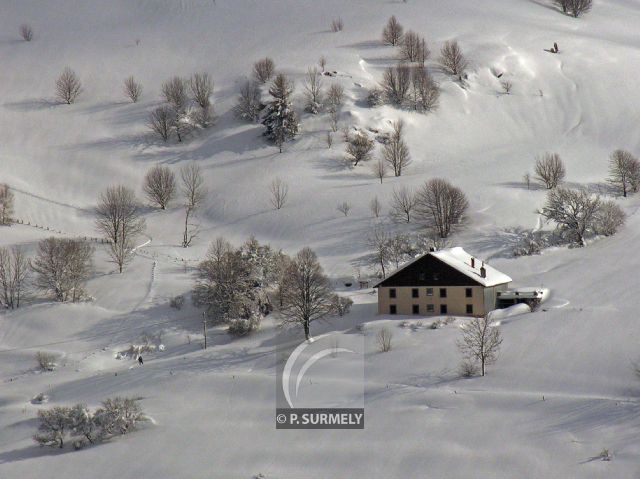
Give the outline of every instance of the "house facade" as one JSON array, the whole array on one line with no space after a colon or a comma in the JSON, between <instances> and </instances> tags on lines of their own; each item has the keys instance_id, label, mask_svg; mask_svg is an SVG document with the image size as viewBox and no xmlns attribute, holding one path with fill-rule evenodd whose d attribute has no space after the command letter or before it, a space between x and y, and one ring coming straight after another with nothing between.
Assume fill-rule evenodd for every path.
<instances>
[{"instance_id":1,"label":"house facade","mask_svg":"<svg viewBox=\"0 0 640 479\"><path fill-rule=\"evenodd\" d=\"M419 315L440 315L473 316L484 315L496 308L498 293L507 290L512 279L508 276L469 254L460 247L456 247L424 254L398 269L375 286L378 291L378 314Z\"/></svg>"}]
</instances>

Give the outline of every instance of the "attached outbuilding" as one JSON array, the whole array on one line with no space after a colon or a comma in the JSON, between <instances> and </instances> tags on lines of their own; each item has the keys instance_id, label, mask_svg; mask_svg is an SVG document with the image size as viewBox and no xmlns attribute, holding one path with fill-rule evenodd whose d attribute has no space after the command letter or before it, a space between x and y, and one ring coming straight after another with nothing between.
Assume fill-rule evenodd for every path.
<instances>
[{"instance_id":1,"label":"attached outbuilding","mask_svg":"<svg viewBox=\"0 0 640 479\"><path fill-rule=\"evenodd\" d=\"M496 308L499 293L507 290L512 279L508 276L468 253L461 246L427 253L406 264L381 281L374 287L378 289L378 314L419 315L440 315L473 316L484 315Z\"/></svg>"}]
</instances>

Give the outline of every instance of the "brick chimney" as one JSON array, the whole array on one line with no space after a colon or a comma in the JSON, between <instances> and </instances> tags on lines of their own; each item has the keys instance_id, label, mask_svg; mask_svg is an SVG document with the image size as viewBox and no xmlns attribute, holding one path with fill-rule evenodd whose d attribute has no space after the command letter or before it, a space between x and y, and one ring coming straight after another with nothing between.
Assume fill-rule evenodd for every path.
<instances>
[{"instance_id":1,"label":"brick chimney","mask_svg":"<svg viewBox=\"0 0 640 479\"><path fill-rule=\"evenodd\" d=\"M480 274L482 278L486 278L486 268L484 266L484 262L482 262L482 265L480 269Z\"/></svg>"},{"instance_id":2,"label":"brick chimney","mask_svg":"<svg viewBox=\"0 0 640 479\"><path fill-rule=\"evenodd\" d=\"M475 268L475 258L473 257L471 257L471 266L474 270Z\"/></svg>"}]
</instances>

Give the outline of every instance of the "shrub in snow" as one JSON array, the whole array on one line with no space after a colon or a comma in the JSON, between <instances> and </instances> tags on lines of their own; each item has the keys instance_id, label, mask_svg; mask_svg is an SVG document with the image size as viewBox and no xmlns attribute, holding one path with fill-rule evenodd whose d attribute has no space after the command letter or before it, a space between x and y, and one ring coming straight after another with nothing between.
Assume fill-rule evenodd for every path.
<instances>
[{"instance_id":1,"label":"shrub in snow","mask_svg":"<svg viewBox=\"0 0 640 479\"><path fill-rule=\"evenodd\" d=\"M262 316L258 311L254 311L245 318L241 318L233 319L228 321L228 333L234 335L238 336L242 336L250 333L259 329L262 318Z\"/></svg>"},{"instance_id":2,"label":"shrub in snow","mask_svg":"<svg viewBox=\"0 0 640 479\"><path fill-rule=\"evenodd\" d=\"M140 423L148 421L141 408L137 399L131 398L115 397L103 401L102 406L95 411L93 418L102 439L110 437L114 435L123 435L136 429Z\"/></svg>"},{"instance_id":3,"label":"shrub in snow","mask_svg":"<svg viewBox=\"0 0 640 479\"><path fill-rule=\"evenodd\" d=\"M339 316L343 316L349 313L351 307L353 303L352 298L342 296L334 295L331 301L331 306L333 313Z\"/></svg>"},{"instance_id":4,"label":"shrub in snow","mask_svg":"<svg viewBox=\"0 0 640 479\"><path fill-rule=\"evenodd\" d=\"M622 209L614 202L607 199L606 201L602 201L597 211L594 226L594 233L606 236L614 235L617 231L625 222L626 216Z\"/></svg>"},{"instance_id":5,"label":"shrub in snow","mask_svg":"<svg viewBox=\"0 0 640 479\"><path fill-rule=\"evenodd\" d=\"M386 44L394 46L400 44L403 38L404 34L404 30L403 26L399 23L395 16L392 16L387 23L383 30L382 37L382 41Z\"/></svg>"},{"instance_id":6,"label":"shrub in snow","mask_svg":"<svg viewBox=\"0 0 640 479\"><path fill-rule=\"evenodd\" d=\"M353 166L357 166L361 162L367 161L371 158L371 154L375 147L375 142L362 132L358 132L355 136L350 136L346 148L346 154L353 164Z\"/></svg>"},{"instance_id":7,"label":"shrub in snow","mask_svg":"<svg viewBox=\"0 0 640 479\"><path fill-rule=\"evenodd\" d=\"M55 407L49 410L38 410L38 418L40 422L37 433L32 438L42 446L56 447L63 448L71 424L70 417L71 408L67 407Z\"/></svg>"},{"instance_id":8,"label":"shrub in snow","mask_svg":"<svg viewBox=\"0 0 640 479\"><path fill-rule=\"evenodd\" d=\"M14 206L14 195L10 189L7 184L0 184L0 225L8 225L13 222Z\"/></svg>"},{"instance_id":9,"label":"shrub in snow","mask_svg":"<svg viewBox=\"0 0 640 479\"><path fill-rule=\"evenodd\" d=\"M170 307L179 310L183 307L184 303L184 296L182 295L177 295L170 299Z\"/></svg>"},{"instance_id":10,"label":"shrub in snow","mask_svg":"<svg viewBox=\"0 0 640 479\"><path fill-rule=\"evenodd\" d=\"M456 40L452 41L446 41L442 47L439 62L445 71L454 76L461 78L468 65L468 62Z\"/></svg>"},{"instance_id":11,"label":"shrub in snow","mask_svg":"<svg viewBox=\"0 0 640 479\"><path fill-rule=\"evenodd\" d=\"M384 91L379 88L374 88L369 91L366 99L367 103L370 107L374 107L382 105L385 103Z\"/></svg>"},{"instance_id":12,"label":"shrub in snow","mask_svg":"<svg viewBox=\"0 0 640 479\"><path fill-rule=\"evenodd\" d=\"M331 21L331 31L335 33L336 32L342 31L344 27L343 20L339 17Z\"/></svg>"},{"instance_id":13,"label":"shrub in snow","mask_svg":"<svg viewBox=\"0 0 640 479\"><path fill-rule=\"evenodd\" d=\"M603 448L603 449L598 456L602 461L609 461L611 460L611 456L610 452L607 448Z\"/></svg>"},{"instance_id":14,"label":"shrub in snow","mask_svg":"<svg viewBox=\"0 0 640 479\"><path fill-rule=\"evenodd\" d=\"M36 360L40 368L44 371L54 371L57 365L58 356L54 354L41 351L36 352Z\"/></svg>"},{"instance_id":15,"label":"shrub in snow","mask_svg":"<svg viewBox=\"0 0 640 479\"><path fill-rule=\"evenodd\" d=\"M275 71L275 64L273 60L269 57L265 57L264 59L259 60L254 63L253 72L256 79L261 83L265 83L271 79Z\"/></svg>"},{"instance_id":16,"label":"shrub in snow","mask_svg":"<svg viewBox=\"0 0 640 479\"><path fill-rule=\"evenodd\" d=\"M140 97L142 93L142 85L132 76L130 76L124 80L124 85L123 90L125 95L134 103L136 103Z\"/></svg>"},{"instance_id":17,"label":"shrub in snow","mask_svg":"<svg viewBox=\"0 0 640 479\"><path fill-rule=\"evenodd\" d=\"M305 105L305 111L314 114L319 113L322 108L322 102L323 98L322 89L322 76L316 67L308 69L304 84L305 93L304 94L306 102Z\"/></svg>"},{"instance_id":18,"label":"shrub in snow","mask_svg":"<svg viewBox=\"0 0 640 479\"><path fill-rule=\"evenodd\" d=\"M28 42L32 40L33 36L33 31L32 27L28 24L27 25L26 23L21 25L19 29L20 35L23 39L24 40Z\"/></svg>"},{"instance_id":19,"label":"shrub in snow","mask_svg":"<svg viewBox=\"0 0 640 479\"><path fill-rule=\"evenodd\" d=\"M434 320L429 326L429 328L433 330L438 329L440 328L441 324L442 324L440 320Z\"/></svg>"},{"instance_id":20,"label":"shrub in snow","mask_svg":"<svg viewBox=\"0 0 640 479\"><path fill-rule=\"evenodd\" d=\"M248 121L255 122L259 120L261 112L265 106L261 101L261 92L258 83L254 81L246 81L240 89L240 92L234 111L237 117Z\"/></svg>"},{"instance_id":21,"label":"shrub in snow","mask_svg":"<svg viewBox=\"0 0 640 479\"><path fill-rule=\"evenodd\" d=\"M376 339L378 348L380 352L389 352L392 348L392 340L393 334L388 328L382 328L377 334Z\"/></svg>"},{"instance_id":22,"label":"shrub in snow","mask_svg":"<svg viewBox=\"0 0 640 479\"><path fill-rule=\"evenodd\" d=\"M478 373L478 368L475 363L468 360L464 360L460 365L458 371L459 376L463 378L470 378L476 376Z\"/></svg>"},{"instance_id":23,"label":"shrub in snow","mask_svg":"<svg viewBox=\"0 0 640 479\"><path fill-rule=\"evenodd\" d=\"M82 91L82 86L78 76L71 68L66 67L56 81L56 90L55 90L57 99L63 103L70 104L74 103Z\"/></svg>"},{"instance_id":24,"label":"shrub in snow","mask_svg":"<svg viewBox=\"0 0 640 479\"><path fill-rule=\"evenodd\" d=\"M536 179L540 181L548 189L556 188L564 179L566 175L566 171L563 163L559 155L555 153L546 153L537 159L534 170L536 175Z\"/></svg>"}]
</instances>

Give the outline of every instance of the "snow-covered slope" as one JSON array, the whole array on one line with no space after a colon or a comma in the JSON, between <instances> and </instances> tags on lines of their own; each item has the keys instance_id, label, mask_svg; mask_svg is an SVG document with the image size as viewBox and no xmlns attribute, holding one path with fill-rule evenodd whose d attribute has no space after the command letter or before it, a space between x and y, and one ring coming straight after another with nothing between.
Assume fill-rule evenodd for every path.
<instances>
[{"instance_id":1,"label":"snow-covered slope","mask_svg":"<svg viewBox=\"0 0 640 479\"><path fill-rule=\"evenodd\" d=\"M512 243L511 227L537 228L545 191L522 185L522 174L532 171L536 154L558 151L566 163L568 184L604 191L608 154L617 147L639 153L637 76L640 71L640 8L635 0L596 1L592 12L578 20L562 15L542 0L411 0L407 3L382 0L111 0L56 0L47 2L4 0L0 8L0 180L15 189L17 217L46 229L23 225L0 229L0 245L25 244L30 248L53 231L96 237L91 210L101 190L116 182L140 189L147 167L160 162L174 168L195 160L202 166L211 195L200 215L202 231L192 249L179 248L181 212L176 204L163 213L150 209L146 215L150 240L124 275L116 275L98 248L95 276L88 285L93 302L62 305L36 299L19 310L0 314L0 477L83 477L90 469L92 477L274 477L638 477L640 388L630 364L640 356L637 318L639 199L616 199L630 217L620 233L580 249L552 249L537 257L504 258ZM459 320L438 329L397 327L399 320L375 317L374 295L350 290L356 304L351 315L312 327L314 334L337 330L342 345L365 341L365 431L275 431L274 320L252 337L236 340L214 329L207 351L201 351L200 312L189 305L179 312L168 307L169 297L188 291L193 281L187 266L202 256L210 240L221 234L238 243L251 234L290 252L311 245L334 280L351 275L368 250L366 236L373 224L367 204L376 195L386 204L395 187L419 184L432 177L448 178L468 192L471 224L453 242L512 277L515 285L548 287L553 294L544 311L502 319L503 345L500 359L485 378L457 380ZM262 127L237 121L230 110L254 60L268 55L296 81L297 107L301 107L302 77L322 54L338 75L323 81L343 85L348 96L340 123L387 131L391 120L404 119L413 162L401 178L375 179L366 164L350 169L342 161L344 146L337 134L331 150L324 143L329 117L302 115L302 134L280 154L261 137ZM393 13L405 27L424 34L435 58L442 41L457 38L471 62L466 90L446 77L432 60L427 64L443 89L439 110L427 116L385 107L370 109L363 100L397 53L378 41L382 26ZM40 391L50 395L50 405L84 402L92 406L113 395L137 395L156 424L131 436L73 453L38 449L31 440L39 407L29 402ZM215 78L216 126L193 134L184 144L160 144L146 128L148 112L160 102L160 85L166 78L206 70ZM85 89L77 104L65 106L53 102L54 80L67 64L79 74ZM166 350L148 356L142 369L113 355L144 337L161 335ZM290 183L290 200L281 211L270 208L267 185L277 175ZM63 355L63 364L55 373L34 373L33 354L46 349ZM133 74L145 86L141 103L127 103L121 91L122 79ZM394 332L394 350L381 355L375 348L375 332L384 325ZM16 30L21 22L32 23L36 35L30 43L20 41ZM513 82L513 93L504 96L494 71ZM318 366L317 394L333 368ZM605 446L614 453L612 462L592 460ZM353 210L346 219L335 208L343 200L351 203ZM330 21L340 15L344 31L330 33ZM560 55L543 51L557 41Z\"/></svg>"}]
</instances>

